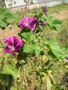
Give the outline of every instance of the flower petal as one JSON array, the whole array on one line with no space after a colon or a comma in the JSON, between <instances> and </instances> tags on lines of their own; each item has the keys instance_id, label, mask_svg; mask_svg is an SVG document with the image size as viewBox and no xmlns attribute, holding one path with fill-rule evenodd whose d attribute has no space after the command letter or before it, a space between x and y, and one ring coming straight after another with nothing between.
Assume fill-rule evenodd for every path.
<instances>
[{"instance_id":1,"label":"flower petal","mask_svg":"<svg viewBox=\"0 0 68 90\"><path fill-rule=\"evenodd\" d=\"M21 48L22 44L22 42L23 41L19 40L16 46L16 50L19 50L17 49Z\"/></svg>"},{"instance_id":2,"label":"flower petal","mask_svg":"<svg viewBox=\"0 0 68 90\"><path fill-rule=\"evenodd\" d=\"M8 46L5 46L4 51L5 55L7 53L10 53L11 52Z\"/></svg>"},{"instance_id":3,"label":"flower petal","mask_svg":"<svg viewBox=\"0 0 68 90\"><path fill-rule=\"evenodd\" d=\"M4 39L4 43L7 43L9 39L8 37Z\"/></svg>"},{"instance_id":4,"label":"flower petal","mask_svg":"<svg viewBox=\"0 0 68 90\"><path fill-rule=\"evenodd\" d=\"M15 49L12 53L12 54L16 54L17 51Z\"/></svg>"}]
</instances>

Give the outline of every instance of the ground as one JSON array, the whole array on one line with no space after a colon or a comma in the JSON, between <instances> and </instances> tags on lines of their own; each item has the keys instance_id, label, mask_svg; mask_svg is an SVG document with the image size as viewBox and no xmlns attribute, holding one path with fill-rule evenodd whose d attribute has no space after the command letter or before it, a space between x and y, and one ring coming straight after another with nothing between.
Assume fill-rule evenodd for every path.
<instances>
[{"instance_id":1,"label":"ground","mask_svg":"<svg viewBox=\"0 0 68 90\"><path fill-rule=\"evenodd\" d=\"M60 11L57 13L50 14L53 16L54 16L60 20L64 20L68 19L68 10L64 10Z\"/></svg>"}]
</instances>

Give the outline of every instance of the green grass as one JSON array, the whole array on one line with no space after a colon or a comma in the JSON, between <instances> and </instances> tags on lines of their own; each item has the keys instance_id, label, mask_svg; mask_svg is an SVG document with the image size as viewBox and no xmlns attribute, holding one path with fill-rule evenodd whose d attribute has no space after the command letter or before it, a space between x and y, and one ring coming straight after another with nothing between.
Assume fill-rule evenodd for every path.
<instances>
[{"instance_id":1,"label":"green grass","mask_svg":"<svg viewBox=\"0 0 68 90\"><path fill-rule=\"evenodd\" d=\"M61 47L65 47L68 48L68 36L67 38L68 34L68 19L66 20L62 20L62 25L59 27L58 28L57 39L60 44Z\"/></svg>"},{"instance_id":2,"label":"green grass","mask_svg":"<svg viewBox=\"0 0 68 90\"><path fill-rule=\"evenodd\" d=\"M62 5L58 5L54 7L48 7L48 14L57 13L60 11L67 10L68 10L68 5L66 4L60 4Z\"/></svg>"}]
</instances>

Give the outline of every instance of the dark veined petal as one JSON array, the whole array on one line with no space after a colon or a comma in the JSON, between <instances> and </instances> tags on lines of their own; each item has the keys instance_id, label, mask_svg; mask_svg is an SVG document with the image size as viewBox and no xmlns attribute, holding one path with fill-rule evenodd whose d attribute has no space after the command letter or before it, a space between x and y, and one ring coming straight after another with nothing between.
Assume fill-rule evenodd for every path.
<instances>
[{"instance_id":1,"label":"dark veined petal","mask_svg":"<svg viewBox=\"0 0 68 90\"><path fill-rule=\"evenodd\" d=\"M4 49L4 53L10 53L11 52L8 46L6 45Z\"/></svg>"},{"instance_id":2,"label":"dark veined petal","mask_svg":"<svg viewBox=\"0 0 68 90\"><path fill-rule=\"evenodd\" d=\"M14 38L13 37L9 37L8 41L8 45L12 46L13 44L14 46Z\"/></svg>"}]
</instances>

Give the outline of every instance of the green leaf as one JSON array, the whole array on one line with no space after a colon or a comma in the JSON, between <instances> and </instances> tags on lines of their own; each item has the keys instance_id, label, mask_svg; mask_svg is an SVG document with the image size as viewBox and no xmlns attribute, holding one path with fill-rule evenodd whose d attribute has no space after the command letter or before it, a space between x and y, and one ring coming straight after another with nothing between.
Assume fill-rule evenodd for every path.
<instances>
[{"instance_id":1,"label":"green leaf","mask_svg":"<svg viewBox=\"0 0 68 90\"><path fill-rule=\"evenodd\" d=\"M24 48L23 49L25 53L31 53L33 50L33 46L29 44L24 44Z\"/></svg>"},{"instance_id":2,"label":"green leaf","mask_svg":"<svg viewBox=\"0 0 68 90\"><path fill-rule=\"evenodd\" d=\"M40 52L41 51L39 46L37 44L34 48L35 52L35 56L39 56Z\"/></svg>"},{"instance_id":3,"label":"green leaf","mask_svg":"<svg viewBox=\"0 0 68 90\"><path fill-rule=\"evenodd\" d=\"M61 21L56 18L53 16L48 16L47 21L48 22L54 24L61 24Z\"/></svg>"},{"instance_id":4,"label":"green leaf","mask_svg":"<svg viewBox=\"0 0 68 90\"><path fill-rule=\"evenodd\" d=\"M63 54L63 52L60 47L57 41L55 40L57 39L53 39L48 42L48 47L51 52L58 58L60 58Z\"/></svg>"},{"instance_id":5,"label":"green leaf","mask_svg":"<svg viewBox=\"0 0 68 90\"><path fill-rule=\"evenodd\" d=\"M35 56L38 56L40 52L40 47L36 44L38 43L35 43L37 39L36 38L35 34L31 31L32 32L24 33L20 34L23 36L24 39L25 37L26 41L24 45L23 49L25 53L35 53Z\"/></svg>"},{"instance_id":6,"label":"green leaf","mask_svg":"<svg viewBox=\"0 0 68 90\"><path fill-rule=\"evenodd\" d=\"M8 24L6 21L1 18L0 19L0 27L3 28L4 27L5 28Z\"/></svg>"},{"instance_id":7,"label":"green leaf","mask_svg":"<svg viewBox=\"0 0 68 90\"><path fill-rule=\"evenodd\" d=\"M35 35L31 32L26 32L28 33L24 33L20 34L28 41L26 42L30 42L34 40L35 39Z\"/></svg>"},{"instance_id":8,"label":"green leaf","mask_svg":"<svg viewBox=\"0 0 68 90\"><path fill-rule=\"evenodd\" d=\"M8 20L13 19L17 18L16 17L16 15L14 15L11 11L11 10L4 8L0 8L0 26L1 28L5 28L8 24Z\"/></svg>"},{"instance_id":9,"label":"green leaf","mask_svg":"<svg viewBox=\"0 0 68 90\"><path fill-rule=\"evenodd\" d=\"M23 49L25 53L30 53L34 51L35 51L35 56L39 56L40 52L41 51L39 46L34 44L30 44L26 43L25 45L24 43L24 48Z\"/></svg>"},{"instance_id":10,"label":"green leaf","mask_svg":"<svg viewBox=\"0 0 68 90\"><path fill-rule=\"evenodd\" d=\"M17 77L17 71L14 67L14 66L7 64L6 63L4 71L2 71L2 74L5 74L12 75L15 80Z\"/></svg>"},{"instance_id":11,"label":"green leaf","mask_svg":"<svg viewBox=\"0 0 68 90\"><path fill-rule=\"evenodd\" d=\"M21 34L26 40L30 40L30 33L23 33Z\"/></svg>"},{"instance_id":12,"label":"green leaf","mask_svg":"<svg viewBox=\"0 0 68 90\"><path fill-rule=\"evenodd\" d=\"M47 20L46 21L47 24L51 29L56 31L57 30L56 27L57 25L61 24L61 21L60 21L54 17L52 16L48 16Z\"/></svg>"}]
</instances>

